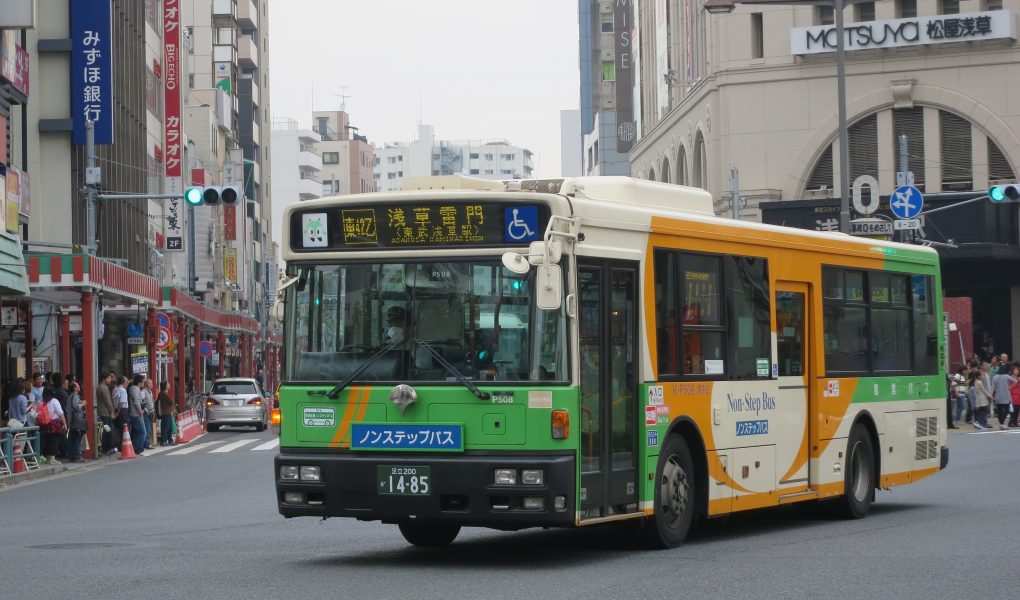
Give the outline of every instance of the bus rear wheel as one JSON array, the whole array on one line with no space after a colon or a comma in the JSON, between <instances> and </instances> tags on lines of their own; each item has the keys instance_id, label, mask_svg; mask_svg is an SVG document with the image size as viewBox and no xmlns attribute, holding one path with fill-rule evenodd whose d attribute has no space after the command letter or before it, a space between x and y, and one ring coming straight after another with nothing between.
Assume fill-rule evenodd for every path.
<instances>
[{"instance_id":1,"label":"bus rear wheel","mask_svg":"<svg viewBox=\"0 0 1020 600\"><path fill-rule=\"evenodd\" d=\"M459 525L413 522L403 522L398 525L399 529L405 540L416 546L425 547L431 547L446 546L453 542L461 529Z\"/></svg>"},{"instance_id":2,"label":"bus rear wheel","mask_svg":"<svg viewBox=\"0 0 1020 600\"><path fill-rule=\"evenodd\" d=\"M834 507L838 515L850 519L859 519L865 517L868 513L874 497L876 482L874 451L871 439L865 427L857 423L852 429L848 441L845 466L845 495L837 501Z\"/></svg>"},{"instance_id":3,"label":"bus rear wheel","mask_svg":"<svg viewBox=\"0 0 1020 600\"><path fill-rule=\"evenodd\" d=\"M659 457L654 497L654 515L646 519L643 525L643 533L645 544L653 548L674 548L683 543L691 527L696 508L695 497L696 481L691 454L686 442L681 437L673 435L665 444Z\"/></svg>"}]
</instances>

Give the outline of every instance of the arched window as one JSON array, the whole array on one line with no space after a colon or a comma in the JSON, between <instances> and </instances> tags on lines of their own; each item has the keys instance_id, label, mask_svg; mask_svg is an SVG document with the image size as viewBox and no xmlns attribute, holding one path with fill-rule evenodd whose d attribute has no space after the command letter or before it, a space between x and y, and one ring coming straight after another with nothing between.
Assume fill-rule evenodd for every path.
<instances>
[{"instance_id":1,"label":"arched window","mask_svg":"<svg viewBox=\"0 0 1020 600\"><path fill-rule=\"evenodd\" d=\"M670 165L668 157L664 157L661 170L661 174L662 182L670 183Z\"/></svg>"},{"instance_id":2,"label":"arched window","mask_svg":"<svg viewBox=\"0 0 1020 600\"><path fill-rule=\"evenodd\" d=\"M693 186L707 189L707 159L704 139L703 134L699 131L695 139L694 148L693 181Z\"/></svg>"},{"instance_id":3,"label":"arched window","mask_svg":"<svg viewBox=\"0 0 1020 600\"><path fill-rule=\"evenodd\" d=\"M676 178L676 183L680 185L689 185L686 164L686 154L685 149L681 146L677 159L676 170L677 173Z\"/></svg>"}]
</instances>

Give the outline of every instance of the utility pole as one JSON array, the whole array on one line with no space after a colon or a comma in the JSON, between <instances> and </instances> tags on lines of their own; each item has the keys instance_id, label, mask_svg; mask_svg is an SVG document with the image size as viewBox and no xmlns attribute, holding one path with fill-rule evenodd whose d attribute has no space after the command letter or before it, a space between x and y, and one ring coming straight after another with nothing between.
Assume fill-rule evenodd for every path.
<instances>
[{"instance_id":1,"label":"utility pole","mask_svg":"<svg viewBox=\"0 0 1020 600\"><path fill-rule=\"evenodd\" d=\"M86 253L90 255L97 255L95 207L97 187L101 180L100 171L95 164L94 122L89 119L86 123L86 161L85 182L86 216Z\"/></svg>"},{"instance_id":2,"label":"utility pole","mask_svg":"<svg viewBox=\"0 0 1020 600\"><path fill-rule=\"evenodd\" d=\"M736 220L741 220L741 214L739 186L739 171L735 166L731 168L730 180L731 186L731 206L732 218Z\"/></svg>"}]
</instances>

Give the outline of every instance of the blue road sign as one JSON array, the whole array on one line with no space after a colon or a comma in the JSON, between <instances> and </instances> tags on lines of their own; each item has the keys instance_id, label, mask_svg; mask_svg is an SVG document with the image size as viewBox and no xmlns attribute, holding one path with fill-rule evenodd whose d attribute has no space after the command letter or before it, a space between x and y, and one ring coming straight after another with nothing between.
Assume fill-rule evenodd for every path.
<instances>
[{"instance_id":1,"label":"blue road sign","mask_svg":"<svg viewBox=\"0 0 1020 600\"><path fill-rule=\"evenodd\" d=\"M890 199L890 209L897 218L902 219L912 219L919 215L923 207L923 195L915 186L901 186L896 188Z\"/></svg>"}]
</instances>

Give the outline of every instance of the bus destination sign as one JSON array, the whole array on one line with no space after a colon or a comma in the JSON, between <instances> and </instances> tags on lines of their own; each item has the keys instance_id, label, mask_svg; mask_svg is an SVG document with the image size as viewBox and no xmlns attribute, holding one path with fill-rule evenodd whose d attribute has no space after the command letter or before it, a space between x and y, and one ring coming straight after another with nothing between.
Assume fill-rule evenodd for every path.
<instances>
[{"instance_id":1,"label":"bus destination sign","mask_svg":"<svg viewBox=\"0 0 1020 600\"><path fill-rule=\"evenodd\" d=\"M296 251L317 251L392 248L485 246L526 245L541 238L549 218L549 210L545 206L530 204L500 204L476 202L421 202L413 203L348 206L313 209L292 213L290 226L292 249Z\"/></svg>"}]
</instances>

